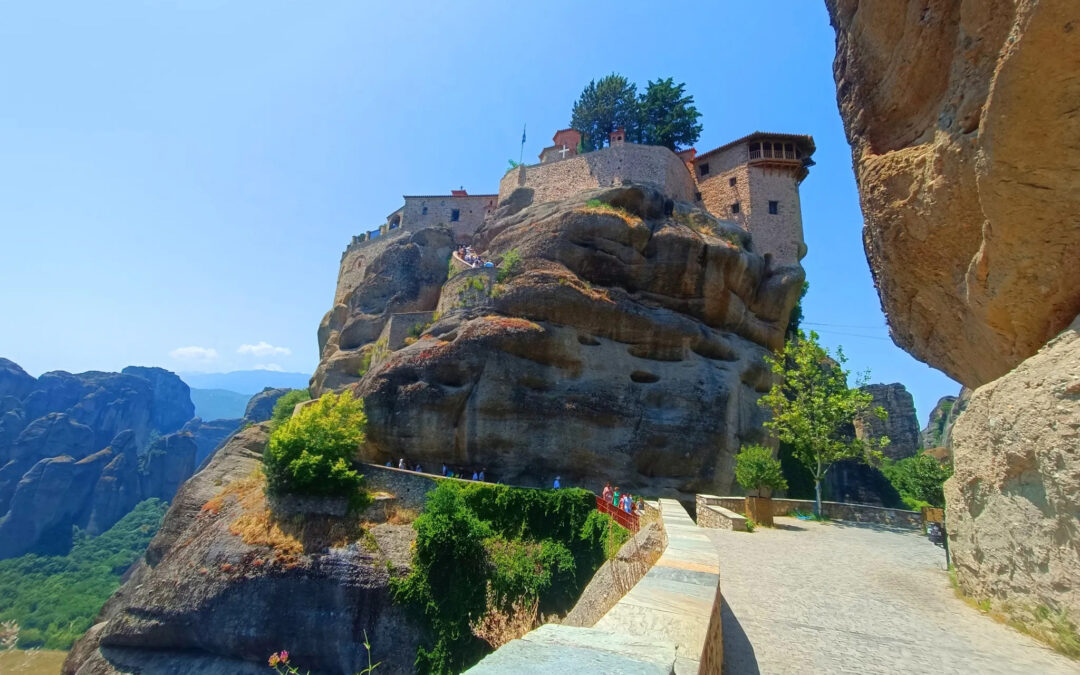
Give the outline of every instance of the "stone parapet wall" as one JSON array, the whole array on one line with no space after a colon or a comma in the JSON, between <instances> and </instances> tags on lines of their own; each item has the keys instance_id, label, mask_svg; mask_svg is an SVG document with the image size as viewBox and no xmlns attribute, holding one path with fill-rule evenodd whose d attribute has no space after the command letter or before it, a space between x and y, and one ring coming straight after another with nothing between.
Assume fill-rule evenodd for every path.
<instances>
[{"instance_id":1,"label":"stone parapet wall","mask_svg":"<svg viewBox=\"0 0 1080 675\"><path fill-rule=\"evenodd\" d=\"M923 521L921 512L856 504L822 501L823 514L831 519L880 524L917 529L922 529ZM699 521L707 506L720 506L741 514L745 509L745 498L738 496L721 496L698 494L696 500ZM812 512L814 508L814 501L782 498L772 498L773 516L787 516L797 509L806 512Z\"/></svg>"},{"instance_id":2,"label":"stone parapet wall","mask_svg":"<svg viewBox=\"0 0 1080 675\"><path fill-rule=\"evenodd\" d=\"M587 189L627 184L650 183L660 186L669 196L679 201L696 202L696 189L693 178L683 162L672 152L665 147L630 144L622 144L552 162L519 167L508 172L499 183L499 202L504 201L516 188L525 187L533 190L533 204L558 200Z\"/></svg>"},{"instance_id":3,"label":"stone parapet wall","mask_svg":"<svg viewBox=\"0 0 1080 675\"><path fill-rule=\"evenodd\" d=\"M423 509L427 493L436 488L439 480L456 480L433 475L425 474L372 464L364 464L361 470L364 477L364 488L372 492L381 491L389 493L395 496L399 507L419 511Z\"/></svg>"},{"instance_id":4,"label":"stone parapet wall","mask_svg":"<svg viewBox=\"0 0 1080 675\"><path fill-rule=\"evenodd\" d=\"M697 510L697 523L699 527L737 531L746 531L746 517L741 515L738 511L725 507L708 504L699 504Z\"/></svg>"},{"instance_id":5,"label":"stone parapet wall","mask_svg":"<svg viewBox=\"0 0 1080 675\"><path fill-rule=\"evenodd\" d=\"M417 312L397 313L392 315L386 323L378 339L381 342L385 340L384 344L391 350L395 350L404 346L404 339L408 337L415 327L430 323L434 315L434 311L419 311Z\"/></svg>"}]
</instances>

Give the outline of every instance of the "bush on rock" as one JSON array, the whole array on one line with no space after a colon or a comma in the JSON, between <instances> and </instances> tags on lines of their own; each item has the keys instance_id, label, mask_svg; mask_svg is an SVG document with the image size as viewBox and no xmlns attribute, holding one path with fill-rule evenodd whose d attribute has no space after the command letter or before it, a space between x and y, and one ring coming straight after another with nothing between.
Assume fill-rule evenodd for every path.
<instances>
[{"instance_id":1,"label":"bush on rock","mask_svg":"<svg viewBox=\"0 0 1080 675\"><path fill-rule=\"evenodd\" d=\"M263 461L269 492L324 496L356 496L362 477L351 466L351 460L365 437L366 419L362 399L357 399L349 391L340 394L326 393L316 402L301 409L298 414L286 420L275 428L266 447Z\"/></svg>"}]
</instances>

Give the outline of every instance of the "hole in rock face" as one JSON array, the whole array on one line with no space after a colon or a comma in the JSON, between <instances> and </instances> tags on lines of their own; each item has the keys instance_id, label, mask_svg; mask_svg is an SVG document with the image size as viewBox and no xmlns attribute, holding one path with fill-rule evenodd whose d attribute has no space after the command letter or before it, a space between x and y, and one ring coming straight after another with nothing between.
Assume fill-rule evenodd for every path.
<instances>
[{"instance_id":1,"label":"hole in rock face","mask_svg":"<svg viewBox=\"0 0 1080 675\"><path fill-rule=\"evenodd\" d=\"M652 373L645 371L637 370L630 373L630 379L635 382L640 383L654 383L659 381L660 377Z\"/></svg>"},{"instance_id":2,"label":"hole in rock face","mask_svg":"<svg viewBox=\"0 0 1080 675\"><path fill-rule=\"evenodd\" d=\"M580 344L586 346L597 346L601 343L597 339L589 335L585 334L578 334L577 339Z\"/></svg>"}]
</instances>

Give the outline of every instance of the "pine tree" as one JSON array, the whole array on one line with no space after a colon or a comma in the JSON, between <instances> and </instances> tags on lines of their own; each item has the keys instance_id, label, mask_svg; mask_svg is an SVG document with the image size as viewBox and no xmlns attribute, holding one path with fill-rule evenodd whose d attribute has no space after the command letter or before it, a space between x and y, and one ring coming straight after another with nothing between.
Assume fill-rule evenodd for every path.
<instances>
[{"instance_id":1,"label":"pine tree","mask_svg":"<svg viewBox=\"0 0 1080 675\"><path fill-rule=\"evenodd\" d=\"M630 82L623 76L613 73L596 81L591 81L584 89L573 107L570 126L584 135L582 146L586 152L604 147L610 133L620 127L625 127L629 139L636 140L638 125L638 101L636 85Z\"/></svg>"},{"instance_id":2,"label":"pine tree","mask_svg":"<svg viewBox=\"0 0 1080 675\"><path fill-rule=\"evenodd\" d=\"M638 142L648 144L665 146L675 151L692 146L699 138L703 127L698 121L701 115L694 105L693 96L685 95L685 83L674 85L673 78L668 78L649 81L646 92L642 94L638 103L640 126Z\"/></svg>"}]
</instances>

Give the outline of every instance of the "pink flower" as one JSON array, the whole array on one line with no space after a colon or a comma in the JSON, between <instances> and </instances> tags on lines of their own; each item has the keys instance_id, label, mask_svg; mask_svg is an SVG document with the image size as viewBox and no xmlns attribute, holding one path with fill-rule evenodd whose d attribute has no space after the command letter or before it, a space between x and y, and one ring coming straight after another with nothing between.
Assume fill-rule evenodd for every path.
<instances>
[{"instance_id":1,"label":"pink flower","mask_svg":"<svg viewBox=\"0 0 1080 675\"><path fill-rule=\"evenodd\" d=\"M283 649L280 653L280 661L283 663L287 663L289 659L289 655L288 651L284 650Z\"/></svg>"}]
</instances>

